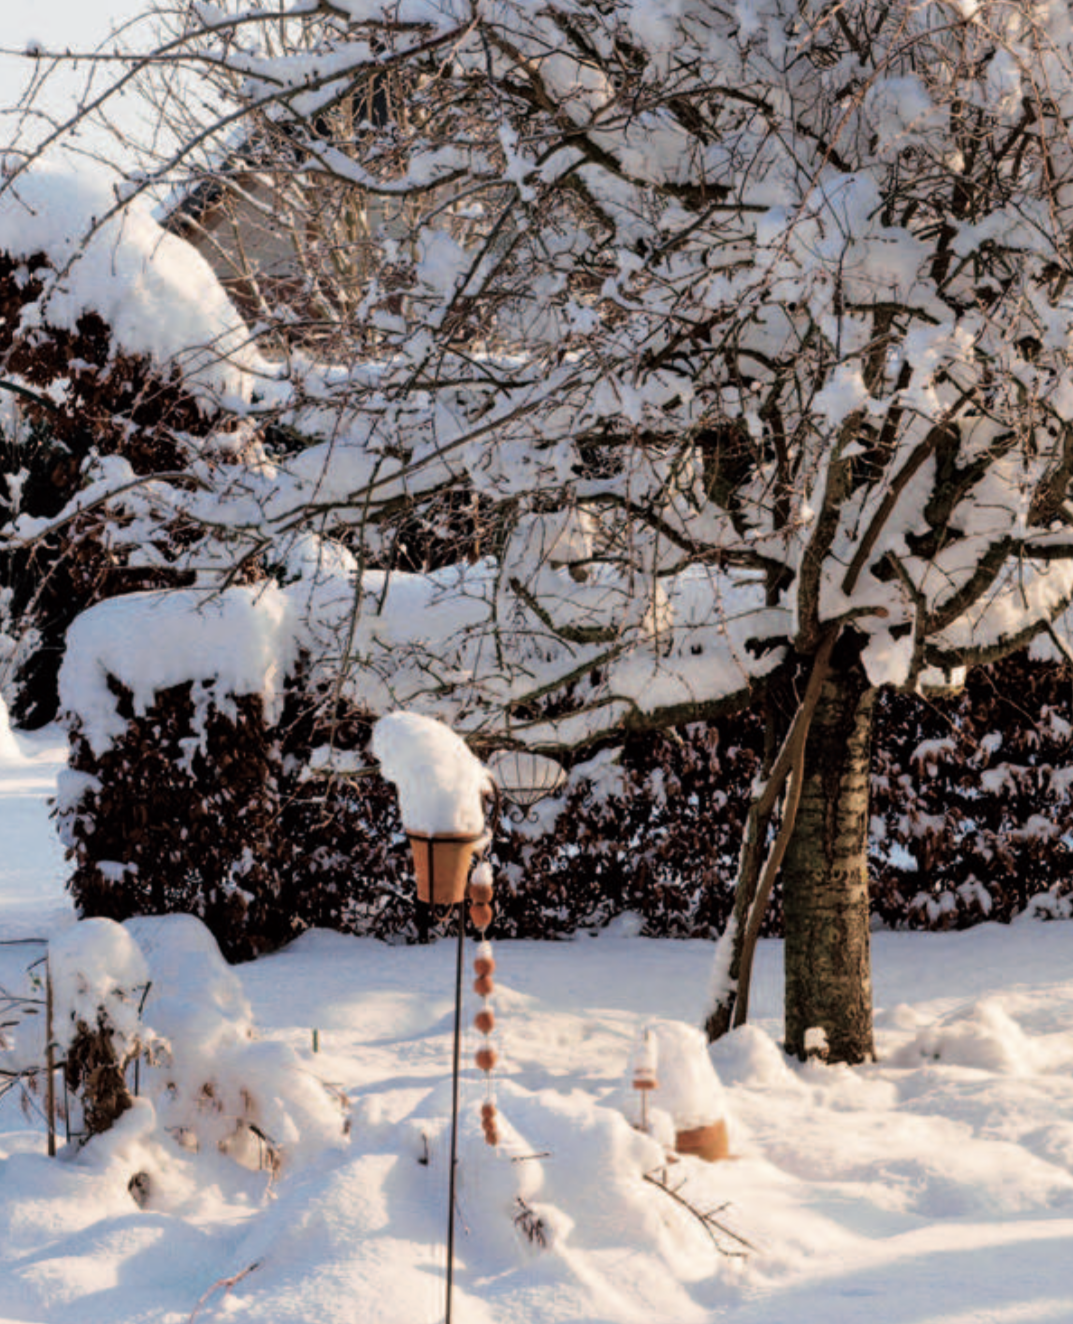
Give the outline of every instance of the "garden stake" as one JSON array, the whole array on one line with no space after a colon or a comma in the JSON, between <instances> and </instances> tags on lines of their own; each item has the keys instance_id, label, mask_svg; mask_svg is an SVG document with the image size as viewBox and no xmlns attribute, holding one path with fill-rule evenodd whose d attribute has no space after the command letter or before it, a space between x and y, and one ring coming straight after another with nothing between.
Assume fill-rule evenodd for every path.
<instances>
[{"instance_id":1,"label":"garden stake","mask_svg":"<svg viewBox=\"0 0 1073 1324\"><path fill-rule=\"evenodd\" d=\"M464 907L473 860L487 848L492 835L487 825L487 814L480 800L490 792L498 810L497 786L457 736L436 720L402 712L386 715L376 723L371 748L386 777L397 785L404 828L412 851L417 895L416 921L420 942L427 939L427 921L434 907L457 908L457 932L448 1195L445 1324L452 1320L462 1022L462 992L466 918ZM481 810L482 832L445 831L420 810L410 777L412 757L429 747L447 749L455 763L460 759L473 777L441 786L455 794L455 810L468 809L457 797L476 797L468 808ZM482 932L492 917L487 902L476 907L475 924ZM485 1057L495 1057L490 1049L477 1053L478 1066L489 1071L492 1064L481 1065ZM482 1017L490 1031L495 1019L487 1005ZM410 808L421 824L408 822ZM496 1144L486 1127L485 1139ZM449 913L444 926L449 933ZM440 818L438 809L430 818Z\"/></svg>"},{"instance_id":2,"label":"garden stake","mask_svg":"<svg viewBox=\"0 0 1073 1324\"><path fill-rule=\"evenodd\" d=\"M658 1087L658 1078L656 1072L656 1041L652 1038L651 1031L646 1028L634 1058L632 1088L640 1093L640 1130L645 1133L649 1131L648 1108L647 1100L648 1092Z\"/></svg>"},{"instance_id":3,"label":"garden stake","mask_svg":"<svg viewBox=\"0 0 1073 1324\"><path fill-rule=\"evenodd\" d=\"M450 1156L446 1303L445 1324L451 1324L452 1307L456 1176L461 1034L462 989L465 929L465 912L463 904L456 907L458 933L456 967L455 1011L452 1074L452 1111Z\"/></svg>"},{"instance_id":4,"label":"garden stake","mask_svg":"<svg viewBox=\"0 0 1073 1324\"><path fill-rule=\"evenodd\" d=\"M56 1153L54 1054L53 1031L53 989L50 964L46 956L46 1105L48 1136L47 1148L48 1156L55 1157Z\"/></svg>"}]
</instances>

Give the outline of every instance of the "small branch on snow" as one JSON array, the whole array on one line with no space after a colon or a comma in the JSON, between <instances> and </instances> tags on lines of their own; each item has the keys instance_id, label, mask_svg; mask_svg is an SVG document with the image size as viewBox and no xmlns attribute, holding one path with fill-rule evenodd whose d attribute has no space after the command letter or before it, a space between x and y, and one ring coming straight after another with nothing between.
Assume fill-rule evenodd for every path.
<instances>
[{"instance_id":1,"label":"small branch on snow","mask_svg":"<svg viewBox=\"0 0 1073 1324\"><path fill-rule=\"evenodd\" d=\"M716 1218L716 1214L723 1212L728 1206L724 1204L713 1210L703 1211L681 1194L682 1187L672 1188L663 1177L654 1172L643 1174L643 1179L666 1194L695 1217L704 1228L716 1249L723 1255L730 1258L747 1258L746 1252L756 1252L757 1248L748 1241L727 1227ZM746 1249L742 1250L729 1249L720 1242L717 1232L731 1239Z\"/></svg>"},{"instance_id":2,"label":"small branch on snow","mask_svg":"<svg viewBox=\"0 0 1073 1324\"><path fill-rule=\"evenodd\" d=\"M226 1295L236 1284L259 1267L262 1261L254 1261L231 1277L218 1280L210 1286L198 1301L188 1320L188 1324L194 1324L195 1319L202 1307L211 1295L222 1287Z\"/></svg>"}]
</instances>

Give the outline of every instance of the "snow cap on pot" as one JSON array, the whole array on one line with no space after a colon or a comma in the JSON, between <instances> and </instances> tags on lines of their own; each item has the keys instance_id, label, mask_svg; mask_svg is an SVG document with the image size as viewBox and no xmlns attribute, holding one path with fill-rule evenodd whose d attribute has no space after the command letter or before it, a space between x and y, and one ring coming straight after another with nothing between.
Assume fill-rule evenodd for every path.
<instances>
[{"instance_id":1,"label":"snow cap on pot","mask_svg":"<svg viewBox=\"0 0 1073 1324\"><path fill-rule=\"evenodd\" d=\"M706 1039L699 1029L678 1021L656 1021L649 1028L658 1045L659 1087L655 1101L673 1117L676 1131L675 1149L680 1153L689 1154L711 1161L727 1157L728 1152L725 1093L712 1064Z\"/></svg>"},{"instance_id":2,"label":"snow cap on pot","mask_svg":"<svg viewBox=\"0 0 1073 1324\"><path fill-rule=\"evenodd\" d=\"M437 904L453 904L463 899L471 859L486 845L484 797L494 792L491 776L461 738L446 725L425 715L396 711L381 718L374 727L371 747L385 777L397 786L402 819L413 850L420 899Z\"/></svg>"}]
</instances>

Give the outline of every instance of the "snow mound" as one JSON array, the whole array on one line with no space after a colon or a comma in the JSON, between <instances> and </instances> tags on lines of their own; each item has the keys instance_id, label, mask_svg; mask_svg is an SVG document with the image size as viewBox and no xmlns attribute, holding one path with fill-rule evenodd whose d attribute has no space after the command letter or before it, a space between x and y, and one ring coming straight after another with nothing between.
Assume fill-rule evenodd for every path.
<instances>
[{"instance_id":1,"label":"snow mound","mask_svg":"<svg viewBox=\"0 0 1073 1324\"><path fill-rule=\"evenodd\" d=\"M148 968L152 983L144 1019L165 1042L143 1074L147 1094L154 1100L163 1129L204 1151L218 1150L247 1167L273 1169L283 1163L300 1166L343 1140L342 1100L324 1087L287 1043L259 1039L249 1004L235 972L225 962L210 931L193 916L175 915L128 921L127 928L148 946Z\"/></svg>"},{"instance_id":2,"label":"snow mound","mask_svg":"<svg viewBox=\"0 0 1073 1324\"><path fill-rule=\"evenodd\" d=\"M705 1036L700 1029L682 1022L669 1020L653 1022L649 1029L656 1040L658 1052L658 1087L654 1094L653 1102L670 1113L678 1130L697 1128L727 1118L726 1096L712 1062Z\"/></svg>"},{"instance_id":3,"label":"snow mound","mask_svg":"<svg viewBox=\"0 0 1073 1324\"><path fill-rule=\"evenodd\" d=\"M922 1061L970 1068L1012 1076L1032 1075L1042 1065L1035 1045L997 1000L989 999L957 1011L920 1031L890 1057L890 1065L910 1067L920 1065Z\"/></svg>"},{"instance_id":4,"label":"snow mound","mask_svg":"<svg viewBox=\"0 0 1073 1324\"><path fill-rule=\"evenodd\" d=\"M192 915L177 914L168 916L138 917L126 921L123 927L134 939L144 954L151 972L152 984L145 1006L146 1016L152 1016L157 1028L164 1032L165 1009L185 1005L210 1008L211 1014L252 1022L252 1011L236 972L224 959L213 935L201 920Z\"/></svg>"},{"instance_id":5,"label":"snow mound","mask_svg":"<svg viewBox=\"0 0 1073 1324\"><path fill-rule=\"evenodd\" d=\"M648 1304L651 1318L677 1318L695 1309L681 1281L710 1274L719 1260L692 1215L654 1184L666 1171L664 1145L631 1127L620 1111L603 1105L584 1091L528 1090L506 1078L496 1085L500 1143L494 1151L484 1143L477 1109L471 1101L459 1116L458 1225L467 1229L461 1244L462 1284L475 1294L465 1305L480 1310L484 1284L536 1272L558 1300L572 1303L562 1318L588 1319L639 1318L638 1305ZM450 1088L446 1081L434 1088L403 1122L403 1152L382 1214L389 1229L400 1216L407 1220L407 1235L443 1240L445 1205L428 1201L448 1172ZM682 1163L673 1185L708 1192L712 1176L708 1165ZM359 1115L355 1132L374 1153L388 1143L399 1144L398 1128L370 1133ZM412 1221L422 1208L428 1220Z\"/></svg>"},{"instance_id":6,"label":"snow mound","mask_svg":"<svg viewBox=\"0 0 1073 1324\"><path fill-rule=\"evenodd\" d=\"M82 921L51 941L48 949L55 1011L55 1036L60 1052L68 1048L80 1022L93 1029L103 1012L113 1029L115 1037L129 1045L139 1037L140 1024L138 1007L143 989L149 978L148 968L140 948L123 927L108 919L92 918ZM124 1054L116 1044L118 1057Z\"/></svg>"},{"instance_id":7,"label":"snow mound","mask_svg":"<svg viewBox=\"0 0 1073 1324\"><path fill-rule=\"evenodd\" d=\"M397 785L402 819L408 831L425 834L480 834L485 828L483 797L493 790L491 777L463 740L445 724L426 716L409 712L392 712L379 720L373 730L372 751L380 763L384 776Z\"/></svg>"},{"instance_id":8,"label":"snow mound","mask_svg":"<svg viewBox=\"0 0 1073 1324\"><path fill-rule=\"evenodd\" d=\"M26 762L26 759L11 728L9 712L5 701L0 694L0 766L9 766Z\"/></svg>"},{"instance_id":9,"label":"snow mound","mask_svg":"<svg viewBox=\"0 0 1073 1324\"><path fill-rule=\"evenodd\" d=\"M145 1174L149 1202L162 1209L207 1181L221 1181L220 1156L272 1179L284 1169L295 1170L345 1142L345 1098L318 1079L289 1044L259 1037L240 980L224 960L208 928L191 915L136 918L124 926L103 918L82 921L50 944L58 1046L65 1052L80 1025L108 1027L121 1068L140 1053L140 1094L131 1111L79 1150L79 1160L115 1178L117 1168ZM186 1170L198 1163L200 1178Z\"/></svg>"},{"instance_id":10,"label":"snow mound","mask_svg":"<svg viewBox=\"0 0 1073 1324\"><path fill-rule=\"evenodd\" d=\"M770 1036L757 1026L747 1024L736 1029L713 1045L712 1054L721 1079L726 1082L752 1089L772 1088L799 1091L805 1088L786 1055Z\"/></svg>"}]
</instances>

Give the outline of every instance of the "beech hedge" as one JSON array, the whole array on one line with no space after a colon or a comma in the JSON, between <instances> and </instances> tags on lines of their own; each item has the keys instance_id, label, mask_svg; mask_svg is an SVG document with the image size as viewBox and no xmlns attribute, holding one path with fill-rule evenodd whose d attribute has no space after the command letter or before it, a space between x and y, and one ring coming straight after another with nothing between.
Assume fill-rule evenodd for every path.
<instances>
[{"instance_id":1,"label":"beech hedge","mask_svg":"<svg viewBox=\"0 0 1073 1324\"><path fill-rule=\"evenodd\" d=\"M331 742L336 749L363 751L370 720L306 689L300 676L291 686L279 724L268 727L258 698L194 704L190 684L161 693L151 711L136 718L127 703L128 733L98 760L74 727L70 769L56 812L75 867L70 884L80 913L122 919L134 914L183 910L204 919L231 960L256 955L315 925L405 943L422 935L409 854L392 788L377 776L354 779L309 775L310 752ZM940 699L885 692L880 701L873 751L870 857L874 923L891 928L954 928L1031 911L1044 918L1070 915L1073 877L1073 726L1065 719L1072 684L1068 667L1018 657L975 673L961 693ZM727 720L627 740L616 763L606 754L575 769L566 793L533 811L534 821L499 819L491 857L498 881L494 935L553 938L602 927L626 911L639 917L640 932L657 937L715 937L729 916L750 785L762 765L764 714L747 711ZM781 905L777 888L763 932L781 932Z\"/></svg>"}]
</instances>

